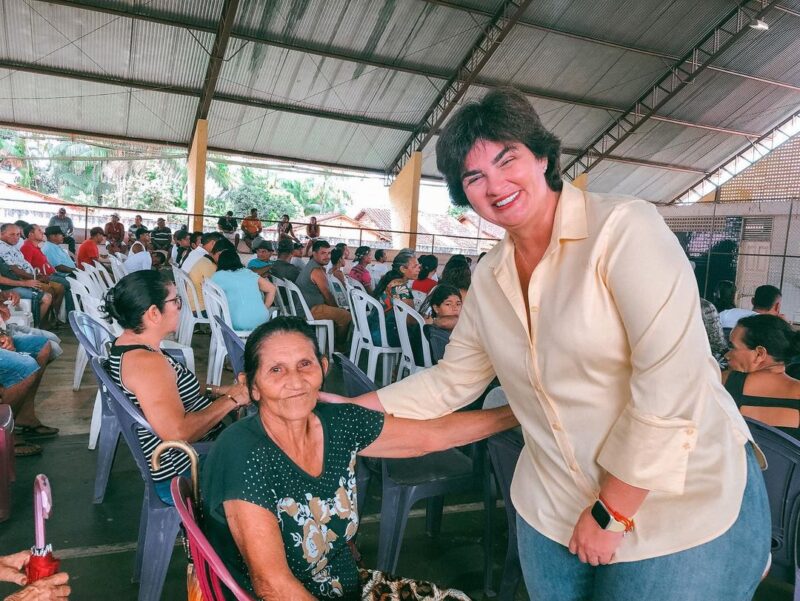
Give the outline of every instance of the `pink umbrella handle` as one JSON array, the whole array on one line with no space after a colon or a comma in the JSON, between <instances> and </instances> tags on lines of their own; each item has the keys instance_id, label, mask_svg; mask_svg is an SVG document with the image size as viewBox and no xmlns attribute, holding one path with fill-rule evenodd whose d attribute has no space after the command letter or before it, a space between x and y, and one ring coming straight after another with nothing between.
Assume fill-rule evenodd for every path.
<instances>
[{"instance_id":1,"label":"pink umbrella handle","mask_svg":"<svg viewBox=\"0 0 800 601\"><path fill-rule=\"evenodd\" d=\"M45 520L50 517L52 506L52 498L50 486L48 479L43 473L36 476L34 483L34 507L35 529L35 547L42 550L46 545L45 532Z\"/></svg>"}]
</instances>

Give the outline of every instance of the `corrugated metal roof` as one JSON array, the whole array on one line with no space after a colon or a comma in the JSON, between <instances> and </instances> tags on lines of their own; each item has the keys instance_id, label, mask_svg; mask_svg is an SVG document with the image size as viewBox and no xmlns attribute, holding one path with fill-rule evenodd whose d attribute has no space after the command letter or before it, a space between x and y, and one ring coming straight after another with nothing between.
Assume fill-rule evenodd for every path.
<instances>
[{"instance_id":1,"label":"corrugated metal roof","mask_svg":"<svg viewBox=\"0 0 800 601\"><path fill-rule=\"evenodd\" d=\"M22 0L5 0L4 5L6 24L4 39L4 58L56 68L178 86L201 87L214 35L202 32L195 32L196 41L186 29L88 11L81 11L58 5Z\"/></svg>"},{"instance_id":2,"label":"corrugated metal roof","mask_svg":"<svg viewBox=\"0 0 800 601\"><path fill-rule=\"evenodd\" d=\"M374 0L276 0L269 2L244 2L237 16L236 28L256 35L263 34L285 40L324 46L334 49L347 49L361 55L393 60L403 59L416 64L454 70L477 38L485 18L474 19L464 12L420 1Z\"/></svg>"},{"instance_id":3,"label":"corrugated metal roof","mask_svg":"<svg viewBox=\"0 0 800 601\"><path fill-rule=\"evenodd\" d=\"M444 82L440 74L453 73L478 38L489 17L421 0L242 0L216 89L216 94L293 105L299 110L337 112L351 120L305 115L213 100L209 118L211 147L374 169L385 169L403 149L411 127L420 123ZM25 64L23 72L0 71L0 119L6 122L142 138L153 138L188 144L215 34L191 28L216 29L224 0L79 0L78 4L103 8L101 12L31 0L6 0L0 4L0 60ZM551 98L531 98L543 121L568 148L583 149L620 114L602 107L626 108L648 88L669 65L665 59L518 24L479 75L485 81L517 85ZM683 55L733 7L731 0L544 0L533 3L524 18L539 25L664 54ZM659 112L692 123L763 133L800 107L800 92L708 70ZM652 121L643 126L613 153L624 157L710 169L733 155L748 141L744 137ZM749 31L716 63L727 68L800 85L800 18L773 10L767 32ZM700 175L601 160L589 177L591 189L616 190L664 202ZM181 89L189 95L86 81L109 76ZM435 137L423 152L423 175L435 177ZM459 0L460 5L489 13L500 7L500 0ZM28 72L41 68L81 72L82 80ZM357 59L403 65L406 72L366 65ZM131 18L113 11L144 14L173 24ZM476 83L463 100L481 97L487 89ZM383 126L355 124L352 120L381 120ZM783 5L800 11L800 0L783 0ZM268 42L246 41L235 35L264 37ZM270 45L270 40L298 47L293 50Z\"/></svg>"},{"instance_id":4,"label":"corrugated metal roof","mask_svg":"<svg viewBox=\"0 0 800 601\"><path fill-rule=\"evenodd\" d=\"M423 77L372 67L362 70L358 64L260 45L249 45L223 66L217 88L220 93L291 103L305 107L339 111L351 114L398 121L414 125L419 122L438 92L431 81ZM438 81L440 87L444 84Z\"/></svg>"}]
</instances>

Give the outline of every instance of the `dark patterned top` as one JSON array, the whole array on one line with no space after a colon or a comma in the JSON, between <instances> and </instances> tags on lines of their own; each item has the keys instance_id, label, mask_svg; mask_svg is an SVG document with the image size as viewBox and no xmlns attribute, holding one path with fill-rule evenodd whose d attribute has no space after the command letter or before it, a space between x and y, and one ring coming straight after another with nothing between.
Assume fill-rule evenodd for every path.
<instances>
[{"instance_id":1,"label":"dark patterned top","mask_svg":"<svg viewBox=\"0 0 800 601\"><path fill-rule=\"evenodd\" d=\"M203 467L202 486L204 501L205 529L211 543L236 579L246 590L253 591L248 570L230 532L223 505L226 500L243 500L264 508L274 514L281 530L287 562L294 575L315 598L361 599L357 567L347 543L356 533L359 521L356 491L355 465L357 452L368 446L380 435L384 421L384 414L350 404L336 405L321 403L314 410L322 425L324 440L323 470L318 477L312 477L291 460L269 437L258 414L239 421L227 429L216 442Z\"/></svg>"},{"instance_id":2,"label":"dark patterned top","mask_svg":"<svg viewBox=\"0 0 800 601\"><path fill-rule=\"evenodd\" d=\"M153 433L140 428L136 434L155 482L167 481L189 469L190 461L185 454L174 449L168 449L161 456L161 469L154 470L151 463L151 457L155 448L162 440ZM194 374L186 367L165 353L162 353L175 371L177 387L185 412L189 413L202 410L211 404L211 400L200 394L199 382ZM147 345L112 345L110 349L106 369L115 383L119 385L131 402L141 409L137 397L124 386L121 379L121 363L123 354L132 350L143 349L159 353ZM200 441L214 440L224 427L221 423L213 427Z\"/></svg>"}]
</instances>

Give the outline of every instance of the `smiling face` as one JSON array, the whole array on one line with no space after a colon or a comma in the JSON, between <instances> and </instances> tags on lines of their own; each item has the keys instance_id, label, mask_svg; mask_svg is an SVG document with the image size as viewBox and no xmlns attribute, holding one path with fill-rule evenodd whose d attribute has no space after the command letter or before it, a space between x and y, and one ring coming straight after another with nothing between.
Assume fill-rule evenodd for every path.
<instances>
[{"instance_id":1,"label":"smiling face","mask_svg":"<svg viewBox=\"0 0 800 601\"><path fill-rule=\"evenodd\" d=\"M522 142L497 142L480 140L472 148L465 159L461 180L464 191L472 207L481 217L514 233L523 232L528 228L535 227L552 209L551 203L557 202L558 195L550 189L545 178L547 158L537 158Z\"/></svg>"},{"instance_id":2,"label":"smiling face","mask_svg":"<svg viewBox=\"0 0 800 601\"><path fill-rule=\"evenodd\" d=\"M327 368L327 358L323 357L322 364L316 357L313 344L302 334L295 332L276 332L260 344L258 370L250 387L252 399L260 403L258 411L267 424L272 420L297 421L307 419L317 402L318 395L323 379L323 370Z\"/></svg>"}]
</instances>

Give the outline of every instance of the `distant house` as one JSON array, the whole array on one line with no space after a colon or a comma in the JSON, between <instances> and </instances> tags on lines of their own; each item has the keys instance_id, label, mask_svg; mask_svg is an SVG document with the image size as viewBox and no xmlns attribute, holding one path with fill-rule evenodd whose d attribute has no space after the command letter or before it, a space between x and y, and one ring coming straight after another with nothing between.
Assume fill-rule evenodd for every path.
<instances>
[{"instance_id":1,"label":"distant house","mask_svg":"<svg viewBox=\"0 0 800 601\"><path fill-rule=\"evenodd\" d=\"M486 238L497 241L501 240L505 234L505 230L498 226L481 218L474 211L467 211L458 218L459 222L474 231L476 236L482 238Z\"/></svg>"},{"instance_id":2,"label":"distant house","mask_svg":"<svg viewBox=\"0 0 800 601\"><path fill-rule=\"evenodd\" d=\"M342 213L334 213L330 214L315 215L317 222L320 226L320 237L336 242L345 242L352 247L360 244L382 248L390 248L392 240L391 234L378 231L373 227L365 226L365 224ZM295 228L297 235L305 234L305 226L299 226ZM306 224L312 216L306 216L302 219Z\"/></svg>"},{"instance_id":3,"label":"distant house","mask_svg":"<svg viewBox=\"0 0 800 601\"><path fill-rule=\"evenodd\" d=\"M478 236L478 229L468 223L463 223L448 214L427 213L421 212L418 214L417 245L418 249L423 250L430 248L430 252L448 253L477 254L493 246L499 236ZM362 208L355 217L356 221L366 226L381 231L400 230L399 226L393 228L391 209L373 208ZM491 241L476 239L480 237L485 238L491 238Z\"/></svg>"}]
</instances>

